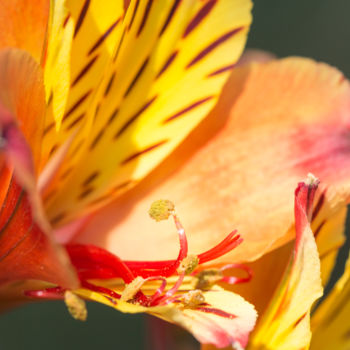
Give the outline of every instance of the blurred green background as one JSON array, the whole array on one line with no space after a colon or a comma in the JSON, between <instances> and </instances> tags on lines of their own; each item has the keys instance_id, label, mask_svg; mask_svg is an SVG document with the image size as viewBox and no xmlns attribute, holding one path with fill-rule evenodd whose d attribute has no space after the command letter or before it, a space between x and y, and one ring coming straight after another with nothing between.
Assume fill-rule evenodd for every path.
<instances>
[{"instance_id":1,"label":"blurred green background","mask_svg":"<svg viewBox=\"0 0 350 350\"><path fill-rule=\"evenodd\" d=\"M274 53L281 57L293 55L305 56L326 62L337 67L350 77L350 0L255 0L254 19L247 47L264 49ZM31 304L14 310L0 316L0 350L45 349L55 350L62 349L78 349L95 350L100 348L119 349L144 349L147 334L146 325L146 320L143 316L123 315L102 305L88 304L89 317L87 322L83 323L74 320L70 317L63 304L59 302ZM197 347L193 341L191 346L180 346L183 350Z\"/></svg>"}]
</instances>

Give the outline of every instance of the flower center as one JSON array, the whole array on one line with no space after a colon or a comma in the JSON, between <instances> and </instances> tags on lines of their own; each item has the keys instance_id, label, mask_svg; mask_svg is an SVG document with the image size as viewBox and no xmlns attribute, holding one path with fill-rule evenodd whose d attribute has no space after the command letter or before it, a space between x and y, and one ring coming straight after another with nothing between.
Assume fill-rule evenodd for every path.
<instances>
[{"instance_id":1,"label":"flower center","mask_svg":"<svg viewBox=\"0 0 350 350\"><path fill-rule=\"evenodd\" d=\"M124 260L106 250L93 245L69 244L65 246L72 263L76 270L82 287L101 294L115 303L119 300L135 303L145 306L167 305L172 302L180 303L185 307L194 307L205 312L219 312L206 306L202 290L210 289L215 283L222 282L233 284L250 281L252 274L250 269L243 265L233 264L225 265L213 269L203 265L228 253L240 244L243 240L234 230L216 246L198 255L188 254L188 245L185 231L179 219L175 213L175 206L169 201L157 201L152 206L149 212L151 217L157 221L167 219L172 216L179 238L179 252L177 258L172 260L148 261L136 261ZM27 291L27 295L32 297L51 298L61 298L65 291L59 287L38 291ZM233 268L239 268L246 271L248 277L242 278L224 275L224 271ZM192 283L182 290L180 289L186 277ZM107 287L103 281L117 281L112 288Z\"/></svg>"}]
</instances>

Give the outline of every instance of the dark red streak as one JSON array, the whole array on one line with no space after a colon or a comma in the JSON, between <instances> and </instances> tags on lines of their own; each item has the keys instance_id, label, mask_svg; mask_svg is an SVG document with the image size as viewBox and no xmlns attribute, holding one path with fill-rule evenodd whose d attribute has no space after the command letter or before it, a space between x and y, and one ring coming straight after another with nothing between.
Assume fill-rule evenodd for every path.
<instances>
[{"instance_id":1,"label":"dark red streak","mask_svg":"<svg viewBox=\"0 0 350 350\"><path fill-rule=\"evenodd\" d=\"M211 52L230 38L239 32L243 29L243 27L239 27L223 35L208 46L204 49L188 64L186 68L188 69L189 68L200 61L201 60Z\"/></svg>"},{"instance_id":2,"label":"dark red streak","mask_svg":"<svg viewBox=\"0 0 350 350\"><path fill-rule=\"evenodd\" d=\"M111 25L106 31L96 42L91 48L88 53L88 55L92 54L105 40L111 33L113 30L118 24L121 20L121 17Z\"/></svg>"},{"instance_id":3,"label":"dark red streak","mask_svg":"<svg viewBox=\"0 0 350 350\"><path fill-rule=\"evenodd\" d=\"M88 8L90 4L90 0L86 0L83 6L77 21L74 34L74 36L75 38L79 30L80 29L86 15L88 10Z\"/></svg>"},{"instance_id":4,"label":"dark red streak","mask_svg":"<svg viewBox=\"0 0 350 350\"><path fill-rule=\"evenodd\" d=\"M192 104L180 111L169 117L163 121L163 124L165 124L187 113L193 109L212 99L215 96L209 96L207 97L202 99Z\"/></svg>"},{"instance_id":5,"label":"dark red streak","mask_svg":"<svg viewBox=\"0 0 350 350\"><path fill-rule=\"evenodd\" d=\"M218 0L210 0L201 8L193 19L189 24L186 29L183 35L183 38L186 38L205 18L210 12L213 8L217 1Z\"/></svg>"}]
</instances>

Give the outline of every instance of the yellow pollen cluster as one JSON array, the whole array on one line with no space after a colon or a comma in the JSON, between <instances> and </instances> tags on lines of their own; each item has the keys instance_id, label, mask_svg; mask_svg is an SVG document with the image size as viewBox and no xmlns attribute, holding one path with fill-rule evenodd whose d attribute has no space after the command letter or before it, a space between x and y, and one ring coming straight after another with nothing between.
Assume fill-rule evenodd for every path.
<instances>
[{"instance_id":1,"label":"yellow pollen cluster","mask_svg":"<svg viewBox=\"0 0 350 350\"><path fill-rule=\"evenodd\" d=\"M195 307L205 302L205 298L201 290L195 289L197 290L192 290L183 295L182 300L183 304L186 306L191 307Z\"/></svg>"},{"instance_id":2,"label":"yellow pollen cluster","mask_svg":"<svg viewBox=\"0 0 350 350\"><path fill-rule=\"evenodd\" d=\"M196 274L197 279L196 288L201 289L208 289L223 278L223 274L221 270L217 269L207 269L209 270L205 270L201 271L197 276Z\"/></svg>"},{"instance_id":3,"label":"yellow pollen cluster","mask_svg":"<svg viewBox=\"0 0 350 350\"><path fill-rule=\"evenodd\" d=\"M69 312L74 319L82 321L85 321L87 317L87 311L85 301L71 291L67 290L64 295L64 300Z\"/></svg>"},{"instance_id":4,"label":"yellow pollen cluster","mask_svg":"<svg viewBox=\"0 0 350 350\"><path fill-rule=\"evenodd\" d=\"M130 283L125 286L125 288L122 293L120 299L123 301L129 301L133 299L144 283L145 280L142 277L138 276Z\"/></svg>"},{"instance_id":5,"label":"yellow pollen cluster","mask_svg":"<svg viewBox=\"0 0 350 350\"><path fill-rule=\"evenodd\" d=\"M171 214L172 215L174 213L175 207L173 203L171 201L167 200L158 200L153 202L148 212L151 218L158 222L158 221L167 220Z\"/></svg>"},{"instance_id":6,"label":"yellow pollen cluster","mask_svg":"<svg viewBox=\"0 0 350 350\"><path fill-rule=\"evenodd\" d=\"M180 274L185 273L185 275L187 275L191 274L198 265L199 264L199 260L197 256L195 255L187 255L181 262L177 270L178 273Z\"/></svg>"}]
</instances>

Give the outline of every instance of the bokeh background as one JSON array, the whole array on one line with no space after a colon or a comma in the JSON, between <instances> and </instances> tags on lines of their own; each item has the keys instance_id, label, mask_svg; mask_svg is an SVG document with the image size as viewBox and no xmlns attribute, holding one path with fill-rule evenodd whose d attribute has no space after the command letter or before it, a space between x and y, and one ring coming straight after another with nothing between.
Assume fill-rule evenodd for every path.
<instances>
[{"instance_id":1,"label":"bokeh background","mask_svg":"<svg viewBox=\"0 0 350 350\"><path fill-rule=\"evenodd\" d=\"M149 334L146 317L137 315L123 315L104 306L90 303L88 307L89 316L85 324L72 319L61 301L30 304L14 310L0 316L0 350L45 349L55 350L64 349L83 349L87 350L106 349L146 349L146 340ZM281 57L294 55L310 57L334 65L344 72L346 76L350 78L350 0L256 0L253 12L254 19L248 42L248 48L258 48L270 51ZM183 350L199 348L196 342L190 339L186 346L185 339L178 348ZM181 333L177 336L181 340Z\"/></svg>"}]
</instances>

